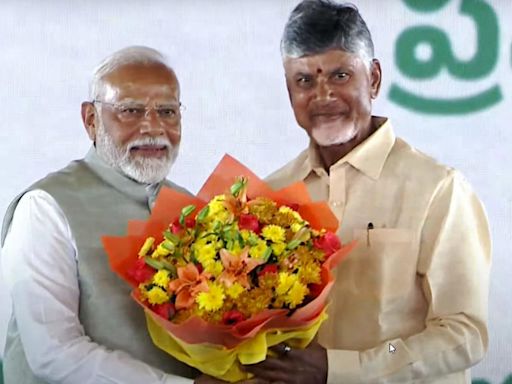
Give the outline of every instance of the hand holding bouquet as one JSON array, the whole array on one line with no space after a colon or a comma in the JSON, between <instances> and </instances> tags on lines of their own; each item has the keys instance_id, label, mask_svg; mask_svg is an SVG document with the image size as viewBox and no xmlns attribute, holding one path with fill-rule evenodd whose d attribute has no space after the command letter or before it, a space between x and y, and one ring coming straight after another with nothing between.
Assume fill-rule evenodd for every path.
<instances>
[{"instance_id":1,"label":"hand holding bouquet","mask_svg":"<svg viewBox=\"0 0 512 384\"><path fill-rule=\"evenodd\" d=\"M327 296L334 281L330 271L350 249L351 245L342 247L336 235L337 221L325 203L311 203L304 184L299 183L275 193L247 169L226 155L196 198L168 189L162 190L148 222L130 222L128 228L128 236L120 238L104 237L104 244L114 270L134 287L132 295L146 311L148 329L155 344L178 359L209 374L232 382L247 377L238 364L252 364L265 359L268 347L285 341L297 348L305 347L313 338L324 318Z\"/></svg>"}]
</instances>

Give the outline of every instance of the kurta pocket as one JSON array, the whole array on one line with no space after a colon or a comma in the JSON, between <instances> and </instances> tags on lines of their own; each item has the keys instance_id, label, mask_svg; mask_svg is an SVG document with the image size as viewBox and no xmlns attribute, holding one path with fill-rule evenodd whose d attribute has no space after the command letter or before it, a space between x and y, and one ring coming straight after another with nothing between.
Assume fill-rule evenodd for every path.
<instances>
[{"instance_id":1,"label":"kurta pocket","mask_svg":"<svg viewBox=\"0 0 512 384\"><path fill-rule=\"evenodd\" d=\"M371 298L387 299L403 295L409 290L413 288L416 272L417 256L416 245L413 232L407 229L391 228L377 228L373 229L354 229L353 238L357 240L358 245L341 267L342 279L349 283L345 288L349 288L356 294L367 295Z\"/></svg>"}]
</instances>

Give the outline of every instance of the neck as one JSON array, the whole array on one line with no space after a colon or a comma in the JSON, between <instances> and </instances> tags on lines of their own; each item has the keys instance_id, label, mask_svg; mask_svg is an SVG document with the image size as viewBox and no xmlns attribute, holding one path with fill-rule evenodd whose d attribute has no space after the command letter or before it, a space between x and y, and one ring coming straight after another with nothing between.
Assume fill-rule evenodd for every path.
<instances>
[{"instance_id":1,"label":"neck","mask_svg":"<svg viewBox=\"0 0 512 384\"><path fill-rule=\"evenodd\" d=\"M358 134L348 142L336 145L328 146L317 146L317 150L325 170L329 173L330 167L341 159L371 135L386 119L373 117L371 119L364 129L359 130Z\"/></svg>"}]
</instances>

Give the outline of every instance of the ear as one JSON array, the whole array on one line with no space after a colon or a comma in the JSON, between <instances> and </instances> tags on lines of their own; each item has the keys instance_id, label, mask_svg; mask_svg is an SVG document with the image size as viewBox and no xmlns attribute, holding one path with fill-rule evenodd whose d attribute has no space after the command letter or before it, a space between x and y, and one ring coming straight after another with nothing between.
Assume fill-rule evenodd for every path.
<instances>
[{"instance_id":1,"label":"ear","mask_svg":"<svg viewBox=\"0 0 512 384\"><path fill-rule=\"evenodd\" d=\"M86 101L81 104L81 115L84 126L90 139L95 143L96 138L97 118L100 118L97 115L98 112L93 103Z\"/></svg>"},{"instance_id":2,"label":"ear","mask_svg":"<svg viewBox=\"0 0 512 384\"><path fill-rule=\"evenodd\" d=\"M374 99L378 96L380 89L382 77L382 72L381 68L380 63L377 59L373 59L371 65L370 69L371 83L371 87L370 94L372 99Z\"/></svg>"}]
</instances>

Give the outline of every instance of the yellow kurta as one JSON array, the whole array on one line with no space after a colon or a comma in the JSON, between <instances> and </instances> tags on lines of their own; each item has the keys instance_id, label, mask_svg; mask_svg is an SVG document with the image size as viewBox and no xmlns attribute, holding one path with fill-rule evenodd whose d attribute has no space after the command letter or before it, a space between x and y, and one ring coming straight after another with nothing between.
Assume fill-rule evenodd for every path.
<instances>
[{"instance_id":1,"label":"yellow kurta","mask_svg":"<svg viewBox=\"0 0 512 384\"><path fill-rule=\"evenodd\" d=\"M487 218L481 203L460 173L436 162L395 136L389 121L385 121L375 133L331 167L328 174L323 168L313 145L267 179L276 190L296 181L304 180L313 199L327 201L342 224L338 234L344 243L357 238L358 246L337 269L337 281L331 295L329 318L320 329L320 341L328 350L328 383L395 383L470 383L469 367L483 358L488 345L487 324L488 293L491 245ZM394 353L389 352L389 343L396 349Z\"/></svg>"}]
</instances>

